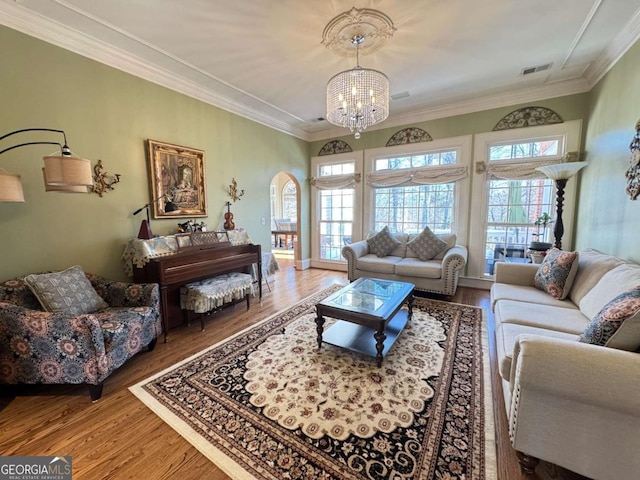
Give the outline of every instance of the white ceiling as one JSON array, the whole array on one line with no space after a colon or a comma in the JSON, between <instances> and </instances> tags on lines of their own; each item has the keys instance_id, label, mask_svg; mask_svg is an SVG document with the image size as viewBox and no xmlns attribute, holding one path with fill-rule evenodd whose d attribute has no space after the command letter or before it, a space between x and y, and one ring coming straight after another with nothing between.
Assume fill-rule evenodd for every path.
<instances>
[{"instance_id":1,"label":"white ceiling","mask_svg":"<svg viewBox=\"0 0 640 480\"><path fill-rule=\"evenodd\" d=\"M408 92L410 96L390 102L390 115L381 128L588 91L640 36L640 0L627 0L259 0L0 0L0 23L7 26L309 141L344 135L346 131L316 119L325 116L325 92L327 79L340 71L353 68L355 60L336 55L321 44L323 29L333 17L354 7L377 9L389 16L398 30L382 49L360 59L361 66L381 70L389 77L392 95ZM522 77L524 68L553 63L550 69Z\"/></svg>"}]
</instances>

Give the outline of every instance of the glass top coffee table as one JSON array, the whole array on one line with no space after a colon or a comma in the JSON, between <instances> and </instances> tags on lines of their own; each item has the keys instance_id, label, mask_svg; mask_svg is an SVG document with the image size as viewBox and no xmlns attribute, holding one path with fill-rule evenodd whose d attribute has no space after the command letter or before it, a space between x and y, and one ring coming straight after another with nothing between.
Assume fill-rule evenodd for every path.
<instances>
[{"instance_id":1,"label":"glass top coffee table","mask_svg":"<svg viewBox=\"0 0 640 480\"><path fill-rule=\"evenodd\" d=\"M316 320L319 349L323 342L376 357L378 366L381 366L383 358L392 346L412 315L414 285L410 283L370 278L360 278L321 301L316 306L317 315ZM325 316L338 320L324 332ZM409 309L401 309L406 301Z\"/></svg>"}]
</instances>

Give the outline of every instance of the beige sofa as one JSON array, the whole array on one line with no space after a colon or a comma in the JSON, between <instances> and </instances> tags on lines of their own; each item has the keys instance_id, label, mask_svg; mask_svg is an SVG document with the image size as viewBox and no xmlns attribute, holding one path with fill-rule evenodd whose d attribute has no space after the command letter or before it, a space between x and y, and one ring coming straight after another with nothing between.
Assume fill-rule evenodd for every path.
<instances>
[{"instance_id":1,"label":"beige sofa","mask_svg":"<svg viewBox=\"0 0 640 480\"><path fill-rule=\"evenodd\" d=\"M437 235L439 238L447 243L447 247L431 260L423 261L407 246L407 242L411 241L415 235L395 232L393 236L401 243L390 254L384 257L380 257L370 252L368 242L364 240L347 245L342 250L342 254L348 263L348 277L350 282L362 277L370 277L401 281L413 283L417 290L447 295L453 295L457 288L460 273L465 267L467 260L467 248L456 244L456 234L450 234Z\"/></svg>"},{"instance_id":2,"label":"beige sofa","mask_svg":"<svg viewBox=\"0 0 640 480\"><path fill-rule=\"evenodd\" d=\"M568 296L565 300L557 300L532 285L538 265L501 263L496 264L495 282L491 290L491 308L494 313L497 357L509 426L511 444L519 455L524 470L535 468L536 459L542 459L594 479L627 480L640 478L640 353L640 313L625 322L604 347L580 342L579 337L596 314L611 300L621 293L640 285L640 267L594 250L579 251L579 267Z\"/></svg>"}]
</instances>

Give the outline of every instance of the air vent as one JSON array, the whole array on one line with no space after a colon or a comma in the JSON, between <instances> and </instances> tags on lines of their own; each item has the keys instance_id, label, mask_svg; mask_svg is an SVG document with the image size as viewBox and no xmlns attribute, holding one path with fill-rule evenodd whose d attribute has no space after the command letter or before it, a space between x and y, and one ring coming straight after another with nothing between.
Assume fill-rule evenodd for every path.
<instances>
[{"instance_id":1,"label":"air vent","mask_svg":"<svg viewBox=\"0 0 640 480\"><path fill-rule=\"evenodd\" d=\"M323 121L325 121L325 118L323 117L318 117L310 120L311 123L317 123Z\"/></svg>"},{"instance_id":2,"label":"air vent","mask_svg":"<svg viewBox=\"0 0 640 480\"><path fill-rule=\"evenodd\" d=\"M550 69L552 65L552 63L548 63L548 64L541 65L533 67L527 67L522 70L521 73L522 76L531 74Z\"/></svg>"},{"instance_id":3,"label":"air vent","mask_svg":"<svg viewBox=\"0 0 640 480\"><path fill-rule=\"evenodd\" d=\"M404 92L399 93L392 95L391 94L391 99L396 100L409 97L410 95L408 91L404 91Z\"/></svg>"}]
</instances>

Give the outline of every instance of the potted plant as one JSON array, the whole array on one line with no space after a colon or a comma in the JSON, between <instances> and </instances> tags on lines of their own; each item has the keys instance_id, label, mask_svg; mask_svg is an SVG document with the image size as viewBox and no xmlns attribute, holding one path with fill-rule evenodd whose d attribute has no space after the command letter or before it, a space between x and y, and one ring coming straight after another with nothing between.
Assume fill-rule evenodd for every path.
<instances>
[{"instance_id":1,"label":"potted plant","mask_svg":"<svg viewBox=\"0 0 640 480\"><path fill-rule=\"evenodd\" d=\"M553 221L547 212L545 212L537 218L534 224L537 228L537 232L532 234L535 239L530 244L529 249L533 251L540 252L545 252L552 247L552 243L547 242L545 241L546 237L547 228Z\"/></svg>"}]
</instances>

